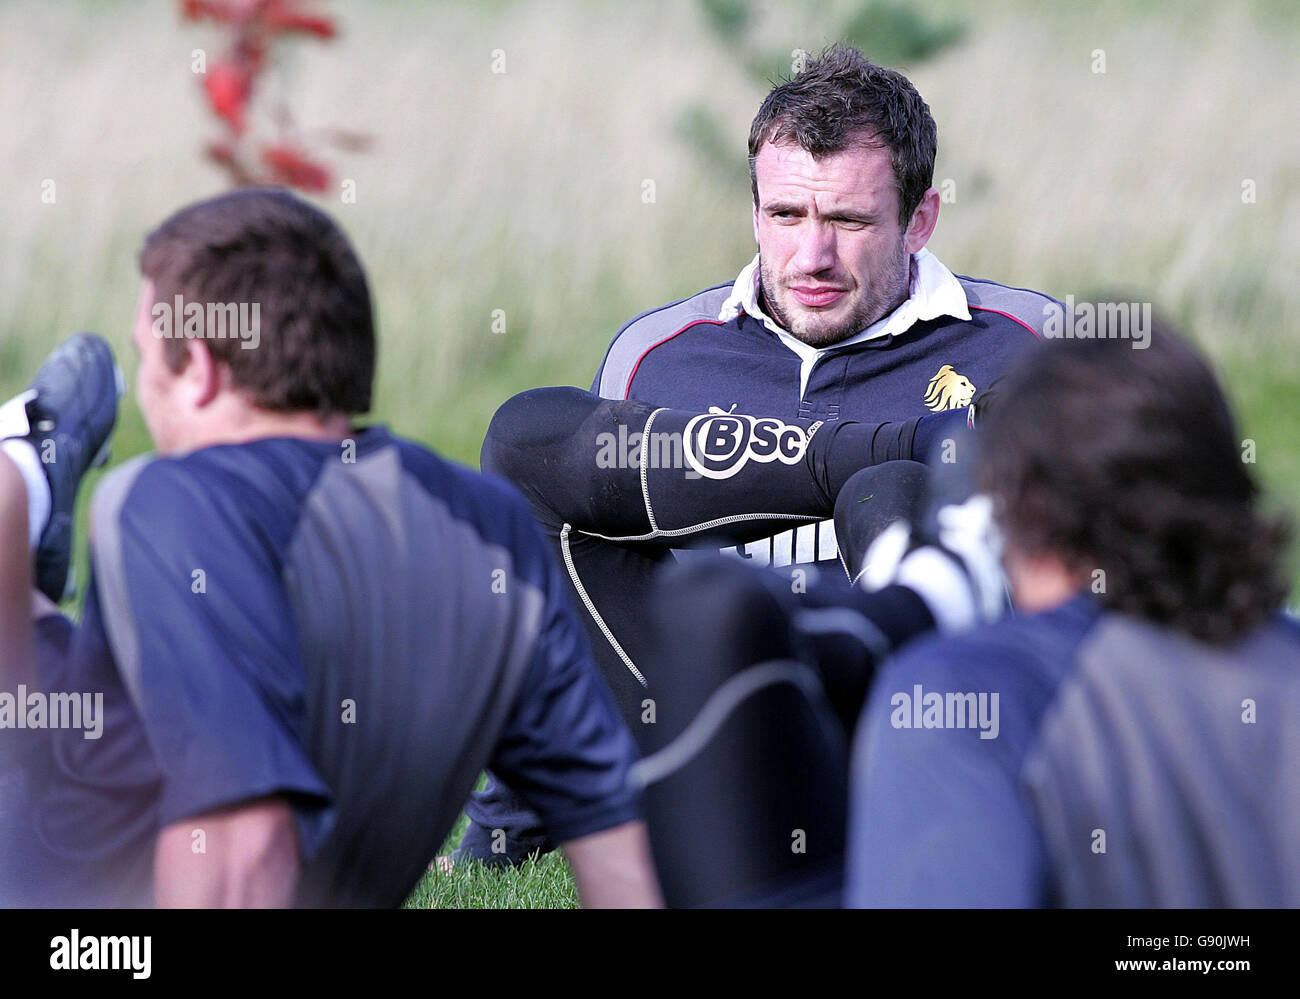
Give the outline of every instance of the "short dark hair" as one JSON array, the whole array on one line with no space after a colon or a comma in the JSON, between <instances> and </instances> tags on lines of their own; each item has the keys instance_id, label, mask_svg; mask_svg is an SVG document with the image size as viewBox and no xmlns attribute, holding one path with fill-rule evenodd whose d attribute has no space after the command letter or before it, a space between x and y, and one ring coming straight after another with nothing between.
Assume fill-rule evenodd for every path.
<instances>
[{"instance_id":1,"label":"short dark hair","mask_svg":"<svg viewBox=\"0 0 1300 999\"><path fill-rule=\"evenodd\" d=\"M154 283L156 302L170 304L178 294L189 304L257 303L261 328L257 349L244 349L238 338L204 340L213 358L229 367L233 385L246 392L255 406L268 410L356 414L370 410L376 351L371 299L364 271L345 235L326 214L282 189L243 188L181 208L147 236L140 254L140 272ZM189 354L184 339L165 339L163 345L167 362L174 372L182 369Z\"/></svg>"},{"instance_id":2,"label":"short dark hair","mask_svg":"<svg viewBox=\"0 0 1300 999\"><path fill-rule=\"evenodd\" d=\"M928 106L904 74L873 64L855 48L839 44L827 47L798 74L775 87L764 100L751 125L748 146L751 184L755 206L759 203L755 160L764 143L795 143L815 157L827 156L864 142L880 144L890 150L894 175L900 194L900 223L905 227L932 183L938 131Z\"/></svg>"},{"instance_id":3,"label":"short dark hair","mask_svg":"<svg viewBox=\"0 0 1300 999\"><path fill-rule=\"evenodd\" d=\"M979 479L994 498L1009 540L1024 552L1057 554L1074 572L1105 571L1102 604L1218 644L1242 636L1281 606L1289 588L1282 561L1291 534L1288 518L1261 513L1257 486L1248 471L1234 418L1216 377L1197 351L1163 320L1153 321L1147 349L1137 349L1125 338L1054 340L1023 355L998 387L999 402L982 430Z\"/></svg>"}]
</instances>

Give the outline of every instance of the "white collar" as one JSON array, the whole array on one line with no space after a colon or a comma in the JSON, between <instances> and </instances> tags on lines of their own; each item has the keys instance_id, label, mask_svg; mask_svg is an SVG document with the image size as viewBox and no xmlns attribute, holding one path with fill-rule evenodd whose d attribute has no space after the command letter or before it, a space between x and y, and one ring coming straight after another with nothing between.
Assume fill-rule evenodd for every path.
<instances>
[{"instance_id":1,"label":"white collar","mask_svg":"<svg viewBox=\"0 0 1300 999\"><path fill-rule=\"evenodd\" d=\"M808 378L817 359L827 351L881 337L903 333L917 322L934 319L946 315L967 321L971 319L965 292L956 276L927 249L923 248L912 256L910 266L909 297L892 312L852 337L825 348L816 348L800 341L766 315L759 304L760 269L758 255L741 271L719 313L719 319L726 322L743 312L759 320L802 360L800 398L805 392Z\"/></svg>"}]
</instances>

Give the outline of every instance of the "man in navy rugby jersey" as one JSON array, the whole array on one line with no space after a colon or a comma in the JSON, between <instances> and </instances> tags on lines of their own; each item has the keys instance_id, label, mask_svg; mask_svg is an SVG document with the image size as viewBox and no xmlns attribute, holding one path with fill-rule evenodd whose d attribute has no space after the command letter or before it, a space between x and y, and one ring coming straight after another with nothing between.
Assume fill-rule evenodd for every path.
<instances>
[{"instance_id":1,"label":"man in navy rugby jersey","mask_svg":"<svg viewBox=\"0 0 1300 999\"><path fill-rule=\"evenodd\" d=\"M954 275L926 249L939 217L939 195L932 185L937 129L924 101L902 74L872 65L855 50L837 45L768 95L752 124L749 141L754 230L759 252L736 280L636 317L614 337L592 385L596 395L697 412L718 410L779 419L806 428L818 421L897 421L968 406L1022 348L1034 343L1056 302L1045 295ZM593 645L616 691L638 702L644 689L623 660L636 662L642 642L641 585L668 555L614 549L584 531L569 537L570 578L585 585L612 639L593 626ZM763 565L836 561L833 524L824 521L744 545L739 553Z\"/></svg>"},{"instance_id":2,"label":"man in navy rugby jersey","mask_svg":"<svg viewBox=\"0 0 1300 999\"><path fill-rule=\"evenodd\" d=\"M900 421L968 406L1024 347L1035 342L1056 302L1044 294L954 274L925 248L938 221L940 198L932 183L938 132L928 107L904 75L872 64L854 49L835 45L766 97L751 125L749 151L756 256L735 279L637 316L614 336L591 387L601 396L696 412L715 411L774 418L805 429L819 421ZM666 549L608 542L600 524L550 533L563 559L599 662L634 732L640 731L643 700L654 697L654 679L644 666L649 640L644 613L652 577L674 556ZM837 564L835 524L827 517L736 546L736 554L763 565ZM513 827L527 818L500 790L470 808L479 825ZM466 851L482 856L483 829L471 829ZM521 850L538 840L520 834Z\"/></svg>"},{"instance_id":3,"label":"man in navy rugby jersey","mask_svg":"<svg viewBox=\"0 0 1300 999\"><path fill-rule=\"evenodd\" d=\"M20 759L21 780L4 785L23 799L0 808L8 865L18 867L26 884L2 886L7 900L72 905L398 905L417 882L485 765L506 776L568 853L584 904L650 906L660 901L635 795L625 779L635 751L590 653L554 563L527 507L507 485L460 468L380 427L357 428L352 417L369 409L376 348L364 271L343 234L325 215L284 191L243 190L184 208L148 236L140 259L145 278L134 333L140 406L158 451L115 470L98 489L91 513L92 580L81 627L73 629L45 595L35 595L34 665L40 691L102 694L99 730L0 731L8 760ZM24 487L29 503L0 503L12 528L33 505L65 512L89 458L107 437L116 410L111 352L97 339L80 337L46 363L6 448L0 490ZM259 328L212 338L212 308L257 303ZM36 565L66 564L70 531L51 539L42 527L5 548L32 541ZM182 302L198 306L199 338L166 336L165 311ZM24 455L62 433L61 456L45 476ZM7 664L6 679L32 676L31 661Z\"/></svg>"}]
</instances>

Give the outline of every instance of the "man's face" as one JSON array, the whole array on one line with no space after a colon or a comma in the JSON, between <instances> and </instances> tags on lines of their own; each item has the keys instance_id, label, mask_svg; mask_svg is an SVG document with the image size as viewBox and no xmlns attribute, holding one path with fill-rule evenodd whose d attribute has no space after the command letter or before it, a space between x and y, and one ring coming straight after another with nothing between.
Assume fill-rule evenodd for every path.
<instances>
[{"instance_id":1,"label":"man's face","mask_svg":"<svg viewBox=\"0 0 1300 999\"><path fill-rule=\"evenodd\" d=\"M168 367L164 354L164 341L154 335L152 309L156 297L153 282L145 278L140 292L132 338L139 355L139 363L136 375L136 398L157 451L166 454L177 450L180 444L184 415L181 377Z\"/></svg>"},{"instance_id":2,"label":"man's face","mask_svg":"<svg viewBox=\"0 0 1300 999\"><path fill-rule=\"evenodd\" d=\"M755 236L759 246L762 286L767 310L776 321L798 339L815 347L831 346L855 334L886 315L908 296L910 257L910 240L899 220L899 195L888 149L861 145L818 159L795 144L767 144L760 148L755 164L759 202L754 211Z\"/></svg>"}]
</instances>

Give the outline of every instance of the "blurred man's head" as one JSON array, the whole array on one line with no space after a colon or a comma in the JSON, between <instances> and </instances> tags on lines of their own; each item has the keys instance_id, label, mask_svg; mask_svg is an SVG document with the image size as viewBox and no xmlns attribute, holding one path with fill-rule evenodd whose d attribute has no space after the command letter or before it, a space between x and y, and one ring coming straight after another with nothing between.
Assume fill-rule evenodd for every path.
<instances>
[{"instance_id":1,"label":"blurred man's head","mask_svg":"<svg viewBox=\"0 0 1300 999\"><path fill-rule=\"evenodd\" d=\"M143 283L133 337L140 354L136 394L156 447L165 453L282 430L308 435L369 410L376 355L372 307L364 270L344 234L325 214L284 190L242 189L182 208L149 234L139 257Z\"/></svg>"},{"instance_id":2,"label":"blurred man's head","mask_svg":"<svg viewBox=\"0 0 1300 999\"><path fill-rule=\"evenodd\" d=\"M847 339L891 312L908 296L910 256L924 247L937 221L939 198L931 183L937 142L935 124L928 107L904 75L869 63L856 49L835 45L767 96L753 122L749 139L749 162L754 201L754 228L759 247L764 304L771 317L801 341L821 348Z\"/></svg>"},{"instance_id":3,"label":"blurred man's head","mask_svg":"<svg viewBox=\"0 0 1300 999\"><path fill-rule=\"evenodd\" d=\"M1039 610L1086 586L1106 605L1216 643L1241 635L1280 607L1288 589L1282 561L1290 530L1284 520L1265 517L1258 508L1258 491L1243 460L1242 443L1223 392L1208 365L1180 335L1157 320L1146 350L1135 350L1123 339L1058 340L1024 354L998 388L999 401L981 430L980 479L992 496L1007 540L1005 564L1018 605Z\"/></svg>"}]
</instances>

